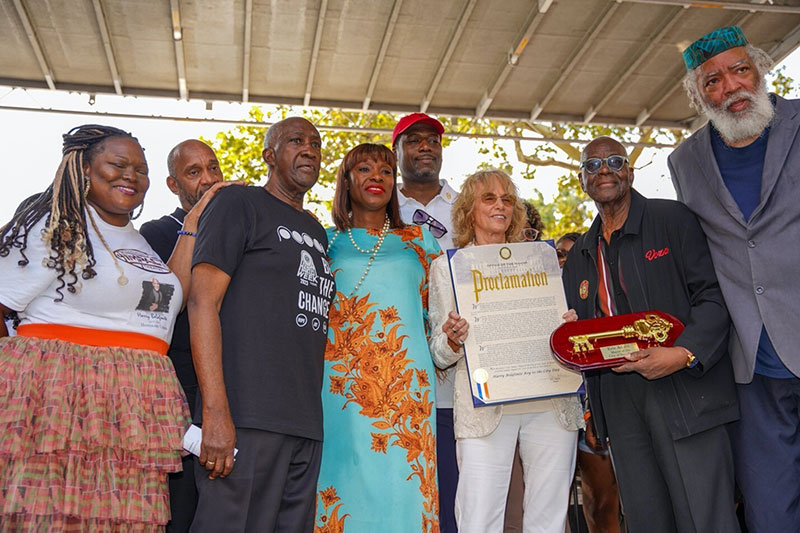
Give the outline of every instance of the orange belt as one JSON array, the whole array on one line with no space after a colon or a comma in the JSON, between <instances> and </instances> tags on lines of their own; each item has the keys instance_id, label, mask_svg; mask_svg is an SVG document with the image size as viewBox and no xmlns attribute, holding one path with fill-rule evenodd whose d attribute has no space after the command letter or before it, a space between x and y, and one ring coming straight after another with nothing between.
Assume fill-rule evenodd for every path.
<instances>
[{"instance_id":1,"label":"orange belt","mask_svg":"<svg viewBox=\"0 0 800 533\"><path fill-rule=\"evenodd\" d=\"M156 337L144 334L133 332L106 330L54 324L23 324L17 330L17 334L21 336L34 337L48 339L58 339L78 344L94 346L114 346L153 351L166 356L169 347L168 343Z\"/></svg>"}]
</instances>

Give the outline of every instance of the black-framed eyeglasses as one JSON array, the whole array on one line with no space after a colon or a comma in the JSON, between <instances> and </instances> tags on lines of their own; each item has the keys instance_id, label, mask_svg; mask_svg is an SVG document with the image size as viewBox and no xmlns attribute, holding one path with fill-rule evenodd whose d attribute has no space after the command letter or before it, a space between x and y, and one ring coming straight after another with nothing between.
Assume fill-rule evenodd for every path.
<instances>
[{"instance_id":1,"label":"black-framed eyeglasses","mask_svg":"<svg viewBox=\"0 0 800 533\"><path fill-rule=\"evenodd\" d=\"M597 174L601 169L604 162L608 169L613 172L618 172L623 168L625 164L629 163L629 159L625 156L619 155L612 155L605 158L591 158L587 159L581 163L581 169L585 169L590 174Z\"/></svg>"},{"instance_id":2,"label":"black-framed eyeglasses","mask_svg":"<svg viewBox=\"0 0 800 533\"><path fill-rule=\"evenodd\" d=\"M525 228L522 230L523 240L526 241L536 241L540 233L539 229L531 228Z\"/></svg>"},{"instance_id":3,"label":"black-framed eyeglasses","mask_svg":"<svg viewBox=\"0 0 800 533\"><path fill-rule=\"evenodd\" d=\"M446 227L440 222L430 215L425 211L421 209L416 209L412 216L413 222L418 225L427 225L433 236L438 239L445 235L448 231Z\"/></svg>"}]
</instances>

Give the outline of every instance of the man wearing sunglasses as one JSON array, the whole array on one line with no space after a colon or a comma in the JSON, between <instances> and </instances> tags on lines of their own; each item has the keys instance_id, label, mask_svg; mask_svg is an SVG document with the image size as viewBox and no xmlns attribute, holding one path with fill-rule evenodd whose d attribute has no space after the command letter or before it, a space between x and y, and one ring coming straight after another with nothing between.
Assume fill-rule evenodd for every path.
<instances>
[{"instance_id":1,"label":"man wearing sunglasses","mask_svg":"<svg viewBox=\"0 0 800 533\"><path fill-rule=\"evenodd\" d=\"M453 247L451 230L452 226L451 210L458 193L443 179L439 178L442 161L441 137L445 129L438 120L423 113L413 113L400 119L394 129L392 138L393 148L396 155L402 180L398 185L398 195L401 217L405 223L425 226L434 235L443 251ZM455 493L458 477L453 426L453 383L454 367L447 370L444 381L437 379L436 390L437 422L437 460L440 496L440 525L442 533L453 533L457 531L454 512Z\"/></svg>"},{"instance_id":2,"label":"man wearing sunglasses","mask_svg":"<svg viewBox=\"0 0 800 533\"><path fill-rule=\"evenodd\" d=\"M599 213L588 232L578 238L564 266L563 277L568 306L576 310L580 319L656 310L672 314L687 326L672 347L646 347L625 357L628 361L615 368L585 373L591 422L600 441L609 441L628 527L631 533L739 531L734 511L732 455L725 425L739 417L731 363L726 352L729 320L704 235L695 216L683 204L668 200L646 199L632 188L634 175L624 147L614 139L601 136L587 145L582 154L580 180L582 188L594 201Z\"/></svg>"},{"instance_id":3,"label":"man wearing sunglasses","mask_svg":"<svg viewBox=\"0 0 800 533\"><path fill-rule=\"evenodd\" d=\"M800 284L797 280L800 251L796 241L800 231L800 205L798 195L800 164L800 100L787 100L769 92L765 76L774 61L763 51L748 43L740 27L724 27L700 38L683 53L687 71L684 83L692 105L710 121L670 154L669 165L678 198L696 213L709 239L709 245L724 297L730 310L733 324L729 347L739 394L741 420L731 428L736 475L744 499L746 524L751 532L800 531L800 430L800 351L797 332L800 313Z\"/></svg>"}]
</instances>

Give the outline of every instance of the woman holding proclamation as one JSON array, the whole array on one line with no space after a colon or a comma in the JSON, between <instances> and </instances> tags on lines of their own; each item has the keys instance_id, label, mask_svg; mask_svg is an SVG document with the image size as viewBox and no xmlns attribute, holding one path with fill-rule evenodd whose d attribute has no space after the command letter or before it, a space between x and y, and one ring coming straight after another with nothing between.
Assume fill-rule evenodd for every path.
<instances>
[{"instance_id":1,"label":"woman holding proclamation","mask_svg":"<svg viewBox=\"0 0 800 533\"><path fill-rule=\"evenodd\" d=\"M396 160L392 151L381 145L361 144L345 156L338 171L333 210L334 228L330 228L328 254L336 282L337 296L330 313L323 388L324 440L317 507L317 529L327 531L438 532L438 500L435 438L434 369L427 343L428 267L441 250L433 236L420 226L406 226L401 222L396 189Z\"/></svg>"},{"instance_id":2,"label":"woman holding proclamation","mask_svg":"<svg viewBox=\"0 0 800 533\"><path fill-rule=\"evenodd\" d=\"M473 407L462 344L468 335L468 323L454 311L455 305L447 258L443 256L434 261L431 271L430 311L432 328L431 351L437 366L445 368L456 362L454 422L459 465L459 480L456 497L456 517L460 533L499 533L503 531L504 512L515 449L518 443L523 465L525 483L523 525L524 532L542 531L562 533L565 529L570 484L574 473L577 429L582 426L582 410L577 397L535 400L501 406ZM501 170L479 171L467 178L453 207L454 244L457 248L519 241L525 224L525 208L510 177ZM577 318L571 310L563 317L569 321Z\"/></svg>"}]
</instances>

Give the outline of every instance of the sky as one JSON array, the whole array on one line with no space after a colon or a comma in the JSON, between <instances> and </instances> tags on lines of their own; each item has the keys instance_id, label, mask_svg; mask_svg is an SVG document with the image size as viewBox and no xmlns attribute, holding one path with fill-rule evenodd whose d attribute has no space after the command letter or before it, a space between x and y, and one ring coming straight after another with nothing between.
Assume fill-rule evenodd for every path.
<instances>
[{"instance_id":1,"label":"sky","mask_svg":"<svg viewBox=\"0 0 800 533\"><path fill-rule=\"evenodd\" d=\"M135 221L135 226L171 212L178 206L177 198L166 187L166 156L173 146L186 139L202 136L210 139L219 131L231 129L232 125L183 121L136 118L111 118L83 115L10 110L0 107L0 158L3 163L3 189L0 195L0 224L6 222L23 199L46 188L52 181L61 158L61 135L77 125L88 123L108 124L132 132L144 148L149 168L150 184L141 218ZM12 107L67 109L73 111L119 112L146 115L159 115L240 120L247 116L249 105L214 102L212 109L207 111L205 101L181 101L163 98L127 97L98 94L91 106L88 94L43 90L26 90L0 86L0 106ZM647 197L676 198L665 163L670 150L646 149L637 162L635 187ZM454 141L444 150L441 177L447 178L456 189L487 157L478 153L478 146L474 140L461 138ZM538 169L535 180L519 179L520 164L513 176L523 198L532 198L534 185L550 200L557 192L556 180L565 171L555 168ZM800 51L796 51L781 64L786 66L785 74L800 81ZM322 218L323 225L329 225L329 219ZM508 152L514 154L509 142Z\"/></svg>"}]
</instances>

